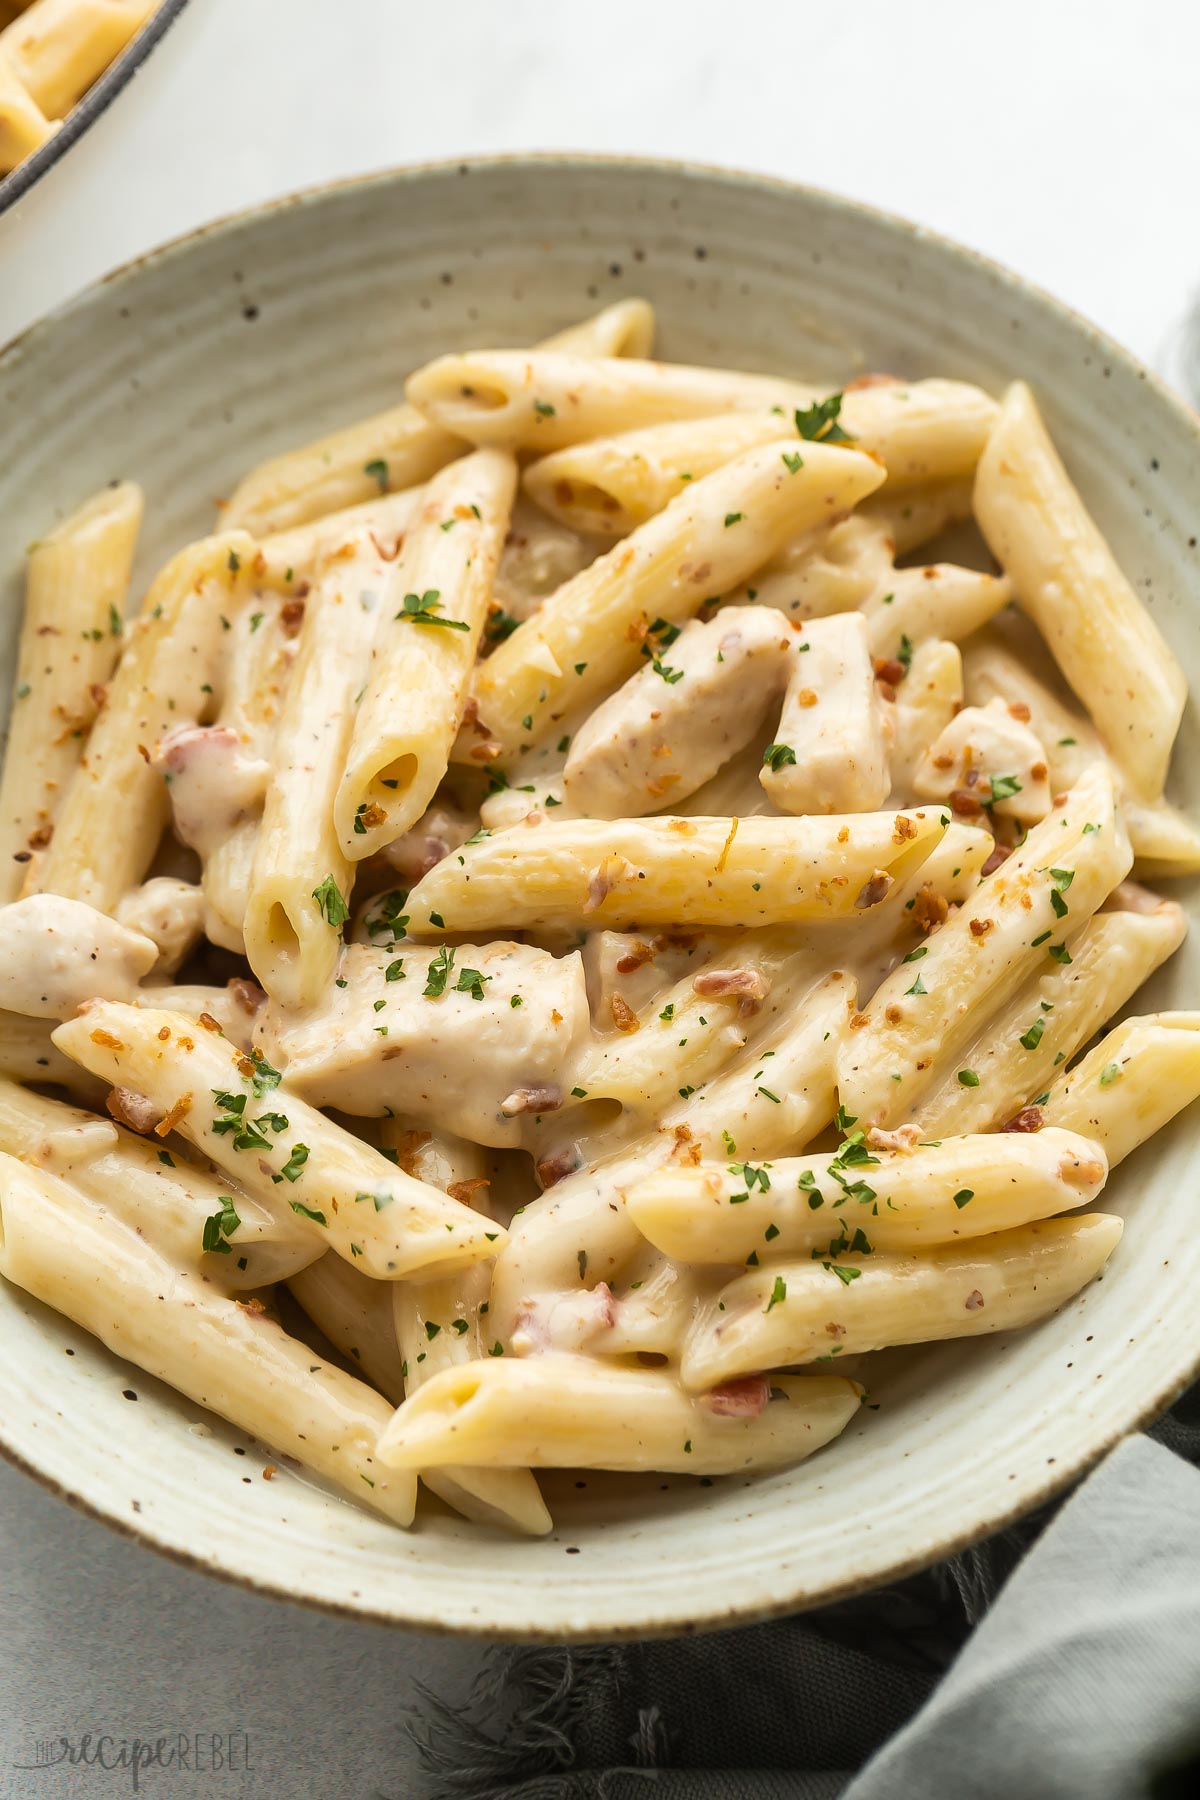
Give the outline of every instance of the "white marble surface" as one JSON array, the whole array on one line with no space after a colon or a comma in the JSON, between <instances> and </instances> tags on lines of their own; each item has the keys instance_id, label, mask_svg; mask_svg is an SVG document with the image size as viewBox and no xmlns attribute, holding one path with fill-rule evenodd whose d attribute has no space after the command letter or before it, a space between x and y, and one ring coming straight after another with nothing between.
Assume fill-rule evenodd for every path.
<instances>
[{"instance_id":1,"label":"white marble surface","mask_svg":"<svg viewBox=\"0 0 1200 1800\"><path fill-rule=\"evenodd\" d=\"M751 0L609 0L603 9L533 0L463 0L442 9L388 0L193 0L151 61L80 145L0 225L0 342L116 264L199 223L295 187L409 160L534 148L633 151L727 163L810 181L897 210L982 249L1056 292L1160 368L1179 373L1181 324L1200 292L1200 230L1192 230L1200 143L1193 79L1200 59L1200 11L1188 0L1021 0L966 6L959 0L861 0L849 10ZM130 1792L127 1771L24 1770L40 1740L105 1731L117 1739L189 1732L248 1733L252 1772L147 1772L141 1790L151 1795L314 1800L420 1795L427 1791L404 1744L401 1712L419 1679L451 1694L478 1665L475 1647L331 1620L256 1599L166 1563L73 1513L16 1472L0 1469L0 1795L17 1800Z\"/></svg>"}]
</instances>

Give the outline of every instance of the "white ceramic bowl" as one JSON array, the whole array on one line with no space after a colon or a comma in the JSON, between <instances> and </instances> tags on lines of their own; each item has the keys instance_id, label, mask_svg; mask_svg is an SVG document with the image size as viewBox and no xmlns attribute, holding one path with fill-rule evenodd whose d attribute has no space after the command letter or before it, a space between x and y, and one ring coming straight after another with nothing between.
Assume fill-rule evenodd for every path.
<instances>
[{"instance_id":1,"label":"white ceramic bowl","mask_svg":"<svg viewBox=\"0 0 1200 1800\"><path fill-rule=\"evenodd\" d=\"M527 341L618 295L643 292L658 304L664 355L845 378L863 367L958 376L997 388L1018 371L1033 381L1068 463L1133 581L1195 681L1200 679L1195 497L1200 488L1198 422L1123 352L1065 309L988 262L896 220L826 195L759 178L674 165L552 157L402 171L301 196L203 231L123 270L29 332L0 358L0 600L11 657L25 544L106 479L130 474L145 484L149 502L140 576L212 519L212 504L260 456L393 400L406 370L448 347ZM707 1626L798 1608L883 1581L965 1545L1048 1496L1172 1398L1200 1363L1200 1264L1193 1121L1183 1118L1120 1169L1102 1203L1125 1214L1128 1229L1104 1279L1043 1325L1026 1333L889 1354L872 1378L878 1405L806 1466L757 1480L550 1478L556 1533L542 1542L511 1541L433 1510L407 1535L294 1478L262 1481L263 1451L109 1355L67 1323L0 1283L0 1437L12 1458L73 1501L163 1551L265 1591L372 1618L457 1631L586 1638ZM1187 945L1148 989L1142 1006L1197 1003L1197 948ZM1176 799L1200 805L1196 719L1189 709L1176 758Z\"/></svg>"}]
</instances>

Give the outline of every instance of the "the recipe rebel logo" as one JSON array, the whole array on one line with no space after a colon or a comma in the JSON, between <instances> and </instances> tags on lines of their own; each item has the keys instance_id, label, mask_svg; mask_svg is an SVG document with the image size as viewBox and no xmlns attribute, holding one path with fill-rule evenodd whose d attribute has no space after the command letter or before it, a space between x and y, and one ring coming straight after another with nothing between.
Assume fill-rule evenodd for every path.
<instances>
[{"instance_id":1,"label":"the recipe rebel logo","mask_svg":"<svg viewBox=\"0 0 1200 1800\"><path fill-rule=\"evenodd\" d=\"M207 1774L220 1778L254 1774L249 1735L241 1731L194 1731L166 1733L151 1737L118 1737L105 1733L88 1732L74 1738L63 1735L38 1740L29 1753L10 1764L13 1769L32 1772L62 1767L84 1767L117 1775L124 1773L132 1792L142 1791L143 1778L161 1770Z\"/></svg>"}]
</instances>

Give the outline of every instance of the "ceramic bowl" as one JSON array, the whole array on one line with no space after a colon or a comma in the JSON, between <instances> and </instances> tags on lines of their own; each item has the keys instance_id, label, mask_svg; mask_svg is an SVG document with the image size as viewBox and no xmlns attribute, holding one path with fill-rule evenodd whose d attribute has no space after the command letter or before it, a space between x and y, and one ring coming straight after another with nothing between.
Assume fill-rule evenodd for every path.
<instances>
[{"instance_id":1,"label":"ceramic bowl","mask_svg":"<svg viewBox=\"0 0 1200 1800\"><path fill-rule=\"evenodd\" d=\"M102 73L65 117L58 131L13 170L0 177L0 214L5 211L30 190L43 174L54 167L105 110L143 65L166 31L186 5L188 0L161 0L160 5L122 51Z\"/></svg>"},{"instance_id":2,"label":"ceramic bowl","mask_svg":"<svg viewBox=\"0 0 1200 1800\"><path fill-rule=\"evenodd\" d=\"M1076 480L1194 683L1200 679L1200 599L1195 516L1200 460L1198 422L1128 356L1068 310L989 262L889 216L773 180L661 163L544 157L405 170L301 195L199 232L117 273L26 334L0 358L0 603L11 660L25 544L110 477L136 476L149 494L140 577L212 520L212 506L258 458L394 400L407 370L446 348L530 340L619 295L645 293L657 304L666 357L802 372L837 384L863 368L952 375L998 389L1017 372L1032 381ZM68 1498L160 1550L263 1591L370 1618L460 1632L593 1638L709 1627L812 1605L884 1581L964 1546L1053 1494L1170 1401L1200 1363L1200 1263L1194 1118L1184 1117L1121 1167L1102 1201L1128 1224L1106 1276L1054 1317L1028 1332L889 1354L871 1374L875 1402L835 1444L798 1469L752 1480L547 1478L557 1529L546 1541L511 1541L431 1508L407 1535L295 1478L261 1480L265 1451L131 1368L18 1291L0 1284L0 1436L12 1458ZM1197 950L1185 945L1137 1006L1196 1005ZM1175 799L1200 805L1200 745L1190 709L1176 756Z\"/></svg>"}]
</instances>

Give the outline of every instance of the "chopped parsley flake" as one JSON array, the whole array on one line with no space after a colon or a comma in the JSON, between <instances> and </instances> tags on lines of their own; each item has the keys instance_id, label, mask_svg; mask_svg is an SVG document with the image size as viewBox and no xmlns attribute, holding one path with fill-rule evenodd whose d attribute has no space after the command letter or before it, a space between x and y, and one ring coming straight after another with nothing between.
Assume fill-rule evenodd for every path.
<instances>
[{"instance_id":1,"label":"chopped parsley flake","mask_svg":"<svg viewBox=\"0 0 1200 1800\"><path fill-rule=\"evenodd\" d=\"M231 1196L220 1195L218 1210L203 1221L202 1248L205 1252L231 1254L231 1247L225 1240L237 1230L241 1222Z\"/></svg>"},{"instance_id":2,"label":"chopped parsley flake","mask_svg":"<svg viewBox=\"0 0 1200 1800\"><path fill-rule=\"evenodd\" d=\"M763 755L763 764L775 772L784 766L795 765L797 760L794 749L789 744L775 743L767 747Z\"/></svg>"},{"instance_id":3,"label":"chopped parsley flake","mask_svg":"<svg viewBox=\"0 0 1200 1800\"><path fill-rule=\"evenodd\" d=\"M404 596L401 611L395 615L396 621L405 621L420 625L443 627L460 631L469 631L469 626L466 621L452 619L440 616L441 599L440 590L430 589L419 595L410 592Z\"/></svg>"},{"instance_id":4,"label":"chopped parsley flake","mask_svg":"<svg viewBox=\"0 0 1200 1800\"><path fill-rule=\"evenodd\" d=\"M429 966L426 983L423 992L426 997L440 997L444 994L448 978L453 968L455 951L443 944Z\"/></svg>"},{"instance_id":5,"label":"chopped parsley flake","mask_svg":"<svg viewBox=\"0 0 1200 1800\"><path fill-rule=\"evenodd\" d=\"M364 473L376 481L381 493L387 492L389 475L387 462L379 458L368 461L364 466Z\"/></svg>"},{"instance_id":6,"label":"chopped parsley flake","mask_svg":"<svg viewBox=\"0 0 1200 1800\"><path fill-rule=\"evenodd\" d=\"M331 872L311 895L328 924L339 930L349 917L349 908Z\"/></svg>"},{"instance_id":7,"label":"chopped parsley flake","mask_svg":"<svg viewBox=\"0 0 1200 1800\"><path fill-rule=\"evenodd\" d=\"M843 394L838 392L806 409L797 409L794 414L796 429L802 439L833 444L854 442L853 437L844 430L838 422L843 400Z\"/></svg>"}]
</instances>

